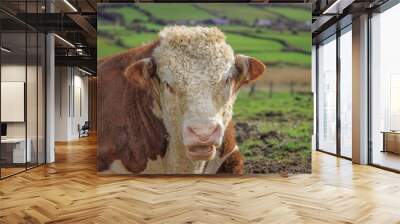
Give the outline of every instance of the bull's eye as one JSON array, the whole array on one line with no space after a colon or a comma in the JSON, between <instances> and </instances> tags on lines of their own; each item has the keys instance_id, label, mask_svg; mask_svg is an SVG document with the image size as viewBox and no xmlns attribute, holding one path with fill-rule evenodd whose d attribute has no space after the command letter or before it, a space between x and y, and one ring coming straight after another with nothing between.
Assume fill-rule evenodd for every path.
<instances>
[{"instance_id":1,"label":"bull's eye","mask_svg":"<svg viewBox=\"0 0 400 224\"><path fill-rule=\"evenodd\" d=\"M227 77L229 78L226 78L225 83L226 84L227 84L231 81L231 77Z\"/></svg>"},{"instance_id":2,"label":"bull's eye","mask_svg":"<svg viewBox=\"0 0 400 224\"><path fill-rule=\"evenodd\" d=\"M224 85L225 84L227 84L231 83L231 81L235 80L238 76L240 73L238 69L234 66L232 66L229 71L229 73L226 78L225 81Z\"/></svg>"},{"instance_id":3,"label":"bull's eye","mask_svg":"<svg viewBox=\"0 0 400 224\"><path fill-rule=\"evenodd\" d=\"M172 87L166 82L164 82L165 87L169 92L174 93L174 91Z\"/></svg>"}]
</instances>

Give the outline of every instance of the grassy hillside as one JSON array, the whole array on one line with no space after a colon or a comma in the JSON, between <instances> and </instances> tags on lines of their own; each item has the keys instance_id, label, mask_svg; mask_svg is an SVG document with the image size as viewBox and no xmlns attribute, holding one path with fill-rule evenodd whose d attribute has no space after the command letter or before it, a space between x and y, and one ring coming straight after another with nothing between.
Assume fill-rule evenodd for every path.
<instances>
[{"instance_id":1,"label":"grassy hillside","mask_svg":"<svg viewBox=\"0 0 400 224\"><path fill-rule=\"evenodd\" d=\"M208 13L198 9L193 5L189 4L180 4L178 9L175 4L148 4L144 3L142 4L138 4L139 7L146 11L150 13L154 16L159 19L166 20L178 20L189 19L197 20L213 18L213 16Z\"/></svg>"},{"instance_id":2,"label":"grassy hillside","mask_svg":"<svg viewBox=\"0 0 400 224\"><path fill-rule=\"evenodd\" d=\"M259 39L251 38L246 36L234 34L228 34L230 33L226 34L227 38L227 42L233 47L233 49L239 53L249 53L257 51L261 52L276 51L282 50L282 45L277 42L265 39Z\"/></svg>"},{"instance_id":3,"label":"grassy hillside","mask_svg":"<svg viewBox=\"0 0 400 224\"><path fill-rule=\"evenodd\" d=\"M148 19L146 15L139 11L133 8L127 7L122 7L118 8L113 8L107 9L107 12L119 14L119 15L123 16L124 19L126 23L130 23L135 20L140 21L145 21Z\"/></svg>"},{"instance_id":4,"label":"grassy hillside","mask_svg":"<svg viewBox=\"0 0 400 224\"><path fill-rule=\"evenodd\" d=\"M99 8L104 13L108 13L112 16L119 16L116 21L123 20L119 22L111 21L104 21L101 17L98 24L99 36L99 48L98 57L102 57L117 53L126 48L136 47L153 40L157 37L157 32L168 24L185 21L201 21L214 18L228 19L235 22L225 25L217 25L220 29L226 33L227 41L233 48L236 52L259 58L264 62L271 65L284 64L306 67L310 67L311 37L309 32L295 32L284 30L276 30L271 24L271 27L254 27L253 23L258 19L265 19L274 23L274 21L284 21L283 25L287 25L291 29L290 23L297 24L305 21L309 21L311 17L311 13L307 10L300 8L294 8L279 6L263 6L244 4L223 4L219 3L205 4L198 3L194 4L150 4L142 3L131 7L114 5L108 8ZM107 45L103 50L103 43ZM164 24L159 23L164 20Z\"/></svg>"},{"instance_id":5,"label":"grassy hillside","mask_svg":"<svg viewBox=\"0 0 400 224\"><path fill-rule=\"evenodd\" d=\"M224 17L232 19L237 19L239 18L244 21L250 24L256 19L276 19L278 16L270 12L266 11L261 8L245 4L241 4L217 3L210 4L196 4L197 7L206 11L216 17Z\"/></svg>"},{"instance_id":6,"label":"grassy hillside","mask_svg":"<svg viewBox=\"0 0 400 224\"><path fill-rule=\"evenodd\" d=\"M287 31L279 32L267 30L262 30L264 31L258 32L254 35L263 38L276 38L281 40L286 41L286 43L292 46L297 48L302 49L308 52L311 52L312 39L311 34L310 32L301 32L294 35L290 32Z\"/></svg>"},{"instance_id":7,"label":"grassy hillside","mask_svg":"<svg viewBox=\"0 0 400 224\"><path fill-rule=\"evenodd\" d=\"M296 8L280 7L274 6L276 7L268 7L264 8L265 10L266 11L270 13L274 13L285 17L289 19L300 21L311 21L312 16L309 11L310 10L304 10Z\"/></svg>"},{"instance_id":8,"label":"grassy hillside","mask_svg":"<svg viewBox=\"0 0 400 224\"><path fill-rule=\"evenodd\" d=\"M98 55L102 55L98 58L102 58L100 57L105 56L111 55L116 53L121 52L124 50L123 48L119 47L108 40L104 38L100 37L98 37L97 40L97 46L101 46L102 47L98 47L97 52Z\"/></svg>"}]
</instances>

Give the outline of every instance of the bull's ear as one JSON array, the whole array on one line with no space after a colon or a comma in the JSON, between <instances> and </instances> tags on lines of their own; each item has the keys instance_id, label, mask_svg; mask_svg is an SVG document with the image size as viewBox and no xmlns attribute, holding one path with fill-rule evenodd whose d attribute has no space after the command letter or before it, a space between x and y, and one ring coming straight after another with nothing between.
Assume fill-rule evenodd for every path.
<instances>
[{"instance_id":1,"label":"bull's ear","mask_svg":"<svg viewBox=\"0 0 400 224\"><path fill-rule=\"evenodd\" d=\"M151 82L149 82L152 77L155 76L156 71L156 67L154 62L152 58L146 58L138 61L131 65L125 70L124 75L129 83L140 86L146 86Z\"/></svg>"},{"instance_id":2,"label":"bull's ear","mask_svg":"<svg viewBox=\"0 0 400 224\"><path fill-rule=\"evenodd\" d=\"M239 86L249 83L254 80L256 79L265 72L266 66L260 61L254 58L243 55L236 55L235 60L235 64L240 74L238 78L238 82Z\"/></svg>"}]
</instances>

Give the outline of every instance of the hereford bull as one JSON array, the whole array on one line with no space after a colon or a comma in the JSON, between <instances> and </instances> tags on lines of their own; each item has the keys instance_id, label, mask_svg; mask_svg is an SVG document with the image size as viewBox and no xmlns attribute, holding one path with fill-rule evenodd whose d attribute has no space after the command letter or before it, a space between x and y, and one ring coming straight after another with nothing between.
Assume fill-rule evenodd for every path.
<instances>
[{"instance_id":1,"label":"hereford bull","mask_svg":"<svg viewBox=\"0 0 400 224\"><path fill-rule=\"evenodd\" d=\"M242 174L244 162L236 144L234 126L232 122L232 108L239 89L242 85L254 80L264 73L265 67L263 63L253 58L242 55L235 55L231 47L226 43L224 34L216 28L173 26L164 28L160 33L157 41L99 61L98 70L99 84L98 171L104 174L108 173L139 174L213 174L217 173Z\"/></svg>"}]
</instances>

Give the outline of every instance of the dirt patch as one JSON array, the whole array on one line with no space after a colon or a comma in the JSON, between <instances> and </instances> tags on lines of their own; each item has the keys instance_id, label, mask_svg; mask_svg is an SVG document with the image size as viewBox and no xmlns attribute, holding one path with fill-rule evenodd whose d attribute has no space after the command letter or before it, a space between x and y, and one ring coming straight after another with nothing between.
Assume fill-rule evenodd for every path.
<instances>
[{"instance_id":1,"label":"dirt patch","mask_svg":"<svg viewBox=\"0 0 400 224\"><path fill-rule=\"evenodd\" d=\"M271 139L279 139L281 138L278 133L279 132L274 131L270 131L265 133L261 133L258 129L256 125L247 123L248 122L239 122L235 124L236 132L236 137L237 141L240 145L242 143L247 139L257 139L261 140L265 143L266 143Z\"/></svg>"},{"instance_id":2,"label":"dirt patch","mask_svg":"<svg viewBox=\"0 0 400 224\"><path fill-rule=\"evenodd\" d=\"M245 161L245 173L252 174L258 174L279 173L310 173L311 171L311 162L310 165L304 165L301 161L300 159L297 163L294 159L292 163L292 164L285 163L277 161L274 161L266 159L261 159L263 160L255 161L251 160L247 161Z\"/></svg>"},{"instance_id":3,"label":"dirt patch","mask_svg":"<svg viewBox=\"0 0 400 224\"><path fill-rule=\"evenodd\" d=\"M266 73L260 77L257 81L257 85L262 87L264 86L268 86L271 81L277 84L280 83L288 83L292 82L297 83L304 83L309 84L310 87L311 85L311 69L307 68L284 66L286 67L269 67L266 69Z\"/></svg>"},{"instance_id":4,"label":"dirt patch","mask_svg":"<svg viewBox=\"0 0 400 224\"><path fill-rule=\"evenodd\" d=\"M250 174L285 173L311 173L311 156L309 160L305 160L300 154L291 152L286 152L282 159L278 159L273 155L275 150L280 150L274 142L279 142L284 140L284 136L275 131L269 131L264 133L259 131L256 125L245 122L238 122L236 125L236 138L239 146L247 140L254 140L257 144L250 145L243 153L245 157L245 173ZM274 115L279 117L279 113L274 113Z\"/></svg>"},{"instance_id":5,"label":"dirt patch","mask_svg":"<svg viewBox=\"0 0 400 224\"><path fill-rule=\"evenodd\" d=\"M244 141L244 140L252 138L257 138L258 134L259 134L256 126L254 125L249 125L248 123L244 122L239 122L235 124L236 132L236 139L239 144L243 143Z\"/></svg>"},{"instance_id":6,"label":"dirt patch","mask_svg":"<svg viewBox=\"0 0 400 224\"><path fill-rule=\"evenodd\" d=\"M267 120L273 120L277 122L287 122L288 120L284 115L282 112L271 111L269 112L268 112L257 114L257 116L262 117L263 117Z\"/></svg>"}]
</instances>

